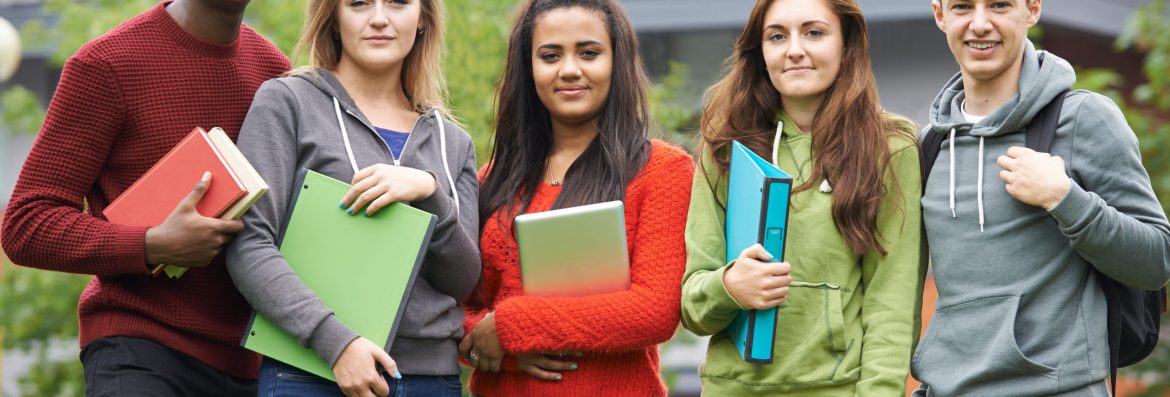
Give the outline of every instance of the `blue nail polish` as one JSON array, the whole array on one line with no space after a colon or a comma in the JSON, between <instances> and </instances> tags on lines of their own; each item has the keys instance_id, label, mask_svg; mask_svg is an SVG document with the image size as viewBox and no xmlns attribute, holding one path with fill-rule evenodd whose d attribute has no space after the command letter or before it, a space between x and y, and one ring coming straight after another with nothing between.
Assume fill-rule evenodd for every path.
<instances>
[{"instance_id":1,"label":"blue nail polish","mask_svg":"<svg viewBox=\"0 0 1170 397\"><path fill-rule=\"evenodd\" d=\"M354 213L353 210L352 206L351 208L347 209L347 211L346 212L351 215Z\"/></svg>"},{"instance_id":2,"label":"blue nail polish","mask_svg":"<svg viewBox=\"0 0 1170 397\"><path fill-rule=\"evenodd\" d=\"M555 381L559 381L562 380L562 376L560 375L555 375L554 378Z\"/></svg>"},{"instance_id":3,"label":"blue nail polish","mask_svg":"<svg viewBox=\"0 0 1170 397\"><path fill-rule=\"evenodd\" d=\"M340 201L339 205L339 209L340 208L344 209L345 207L345 203L344 201Z\"/></svg>"},{"instance_id":4,"label":"blue nail polish","mask_svg":"<svg viewBox=\"0 0 1170 397\"><path fill-rule=\"evenodd\" d=\"M366 217L370 217L372 215L369 212L368 208L365 212L364 210L364 214Z\"/></svg>"},{"instance_id":5,"label":"blue nail polish","mask_svg":"<svg viewBox=\"0 0 1170 397\"><path fill-rule=\"evenodd\" d=\"M398 370L395 370L393 376L396 379L402 380L402 376Z\"/></svg>"},{"instance_id":6,"label":"blue nail polish","mask_svg":"<svg viewBox=\"0 0 1170 397\"><path fill-rule=\"evenodd\" d=\"M572 370L576 370L578 369L578 365L574 363L575 364L570 364L569 369Z\"/></svg>"}]
</instances>

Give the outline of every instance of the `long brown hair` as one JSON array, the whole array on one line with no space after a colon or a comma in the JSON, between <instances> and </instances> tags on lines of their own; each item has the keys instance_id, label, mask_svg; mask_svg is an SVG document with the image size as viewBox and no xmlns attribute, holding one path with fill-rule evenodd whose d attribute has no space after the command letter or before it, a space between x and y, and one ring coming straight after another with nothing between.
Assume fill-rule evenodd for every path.
<instances>
[{"instance_id":1,"label":"long brown hair","mask_svg":"<svg viewBox=\"0 0 1170 397\"><path fill-rule=\"evenodd\" d=\"M420 33L416 35L415 42L403 62L401 81L403 90L414 111L421 113L431 109L438 109L445 118L452 119L445 104L446 92L446 83L442 68L441 55L445 29L444 5L442 0L419 0L421 8L419 22ZM309 65L290 71L288 75L311 74L319 68L334 70L341 58L343 49L338 31L337 8L340 0L312 0L307 3L303 28L294 55L295 60L306 51L309 55Z\"/></svg>"},{"instance_id":2,"label":"long brown hair","mask_svg":"<svg viewBox=\"0 0 1170 397\"><path fill-rule=\"evenodd\" d=\"M604 104L595 117L599 134L567 170L562 190L551 208L561 208L622 199L627 185L646 164L649 157L649 143L647 133L649 122L647 92L649 84L638 55L638 40L629 19L615 0L528 0L518 9L510 36L506 62L498 91L498 108L489 170L481 185L479 207L481 226L497 211L504 210L509 215L515 210L526 212L542 180L553 142L551 118L548 110L538 97L533 79L532 60L533 34L537 19L544 13L555 9L577 7L596 12L606 23L613 51L611 88ZM499 219L510 224L512 216L505 216ZM516 209L515 198L520 195L520 206Z\"/></svg>"},{"instance_id":3,"label":"long brown hair","mask_svg":"<svg viewBox=\"0 0 1170 397\"><path fill-rule=\"evenodd\" d=\"M881 199L888 193L881 176L888 171L891 157L888 140L890 134L902 134L913 140L913 127L900 120L883 114L870 61L866 22L855 0L825 0L841 21L845 41L839 74L827 90L813 120L812 147L814 158L812 173L806 182L794 189L794 193L811 189L826 178L832 186L832 215L840 234L856 255L875 250L885 256L887 252L877 238L877 216ZM707 100L700 121L704 149L713 155L721 175L729 170L729 142L737 140L759 155L770 159L777 115L782 109L781 98L769 78L761 47L766 13L774 0L759 0L753 9L746 25L736 42L733 53L725 60L726 76L707 91ZM713 187L719 182L707 180Z\"/></svg>"}]
</instances>

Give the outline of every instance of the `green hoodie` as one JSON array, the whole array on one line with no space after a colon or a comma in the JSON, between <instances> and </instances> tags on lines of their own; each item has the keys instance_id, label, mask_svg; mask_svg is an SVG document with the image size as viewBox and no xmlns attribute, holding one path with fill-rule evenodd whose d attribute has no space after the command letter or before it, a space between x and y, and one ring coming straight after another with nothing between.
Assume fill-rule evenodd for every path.
<instances>
[{"instance_id":1,"label":"green hoodie","mask_svg":"<svg viewBox=\"0 0 1170 397\"><path fill-rule=\"evenodd\" d=\"M705 362L699 370L705 396L797 395L802 396L904 396L911 352L919 329L922 284L925 268L918 200L921 192L919 156L910 121L899 118L908 134L890 136L893 179L888 171L883 181L890 193L882 199L878 217L878 238L889 255L870 252L860 256L853 254L832 220L831 195L814 188L793 195L785 260L793 266L792 283L786 303L779 305L773 364L748 364L742 360L724 330L742 307L731 298L722 281L725 269L725 206L727 194L726 174L721 175L709 151L702 154L702 170L695 175L685 237L688 256L682 296L682 319L684 327L699 335L711 335ZM796 187L804 183L812 172L811 136L799 130L794 122L782 114L783 130L777 165L794 177ZM715 194L707 180L718 181Z\"/></svg>"}]
</instances>

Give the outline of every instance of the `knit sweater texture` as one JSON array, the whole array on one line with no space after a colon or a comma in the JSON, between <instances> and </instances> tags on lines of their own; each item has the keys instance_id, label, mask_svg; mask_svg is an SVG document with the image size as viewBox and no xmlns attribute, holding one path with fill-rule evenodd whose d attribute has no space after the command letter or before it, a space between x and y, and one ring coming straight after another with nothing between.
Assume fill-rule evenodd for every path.
<instances>
[{"instance_id":1,"label":"knit sweater texture","mask_svg":"<svg viewBox=\"0 0 1170 397\"><path fill-rule=\"evenodd\" d=\"M127 336L152 340L193 357L226 374L242 378L256 378L260 358L238 344L251 310L228 277L221 254L206 267L192 270L179 279L149 276L145 255L145 228L108 223L101 212L195 127L221 127L234 140L259 84L290 69L288 60L271 43L244 25L234 43L226 46L205 42L185 31L168 13L163 2L83 46L67 61L41 131L23 167L5 215L1 239L6 253L18 265L95 276L81 295L78 306L81 346L102 337Z\"/></svg>"},{"instance_id":2,"label":"knit sweater texture","mask_svg":"<svg viewBox=\"0 0 1170 397\"><path fill-rule=\"evenodd\" d=\"M679 302L686 255L683 237L694 167L692 158L676 146L654 141L647 166L627 185L624 208L631 273L631 287L627 291L582 297L537 297L524 295L516 244L508 222L500 223L501 210L487 220L480 240L484 269L480 300L467 305L466 328L469 332L489 312L494 312L499 339L507 354L500 373L477 371L471 376L470 389L476 396L589 396L630 397L666 396L666 389L659 375L658 345L674 335L680 316ZM579 365L576 371L562 371L563 380L554 382L539 380L518 369L515 357L516 352L582 351L585 356L570 359ZM528 213L547 211L561 191L561 187L543 183L536 192Z\"/></svg>"}]
</instances>

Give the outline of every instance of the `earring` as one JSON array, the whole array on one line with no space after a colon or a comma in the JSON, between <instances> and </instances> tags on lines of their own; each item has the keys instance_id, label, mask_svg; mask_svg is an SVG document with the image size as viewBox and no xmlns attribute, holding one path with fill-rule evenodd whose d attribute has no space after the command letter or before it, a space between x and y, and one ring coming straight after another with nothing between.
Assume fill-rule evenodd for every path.
<instances>
[{"instance_id":1,"label":"earring","mask_svg":"<svg viewBox=\"0 0 1170 397\"><path fill-rule=\"evenodd\" d=\"M417 31L417 35L423 35L424 33L424 29L422 28L418 28Z\"/></svg>"}]
</instances>

